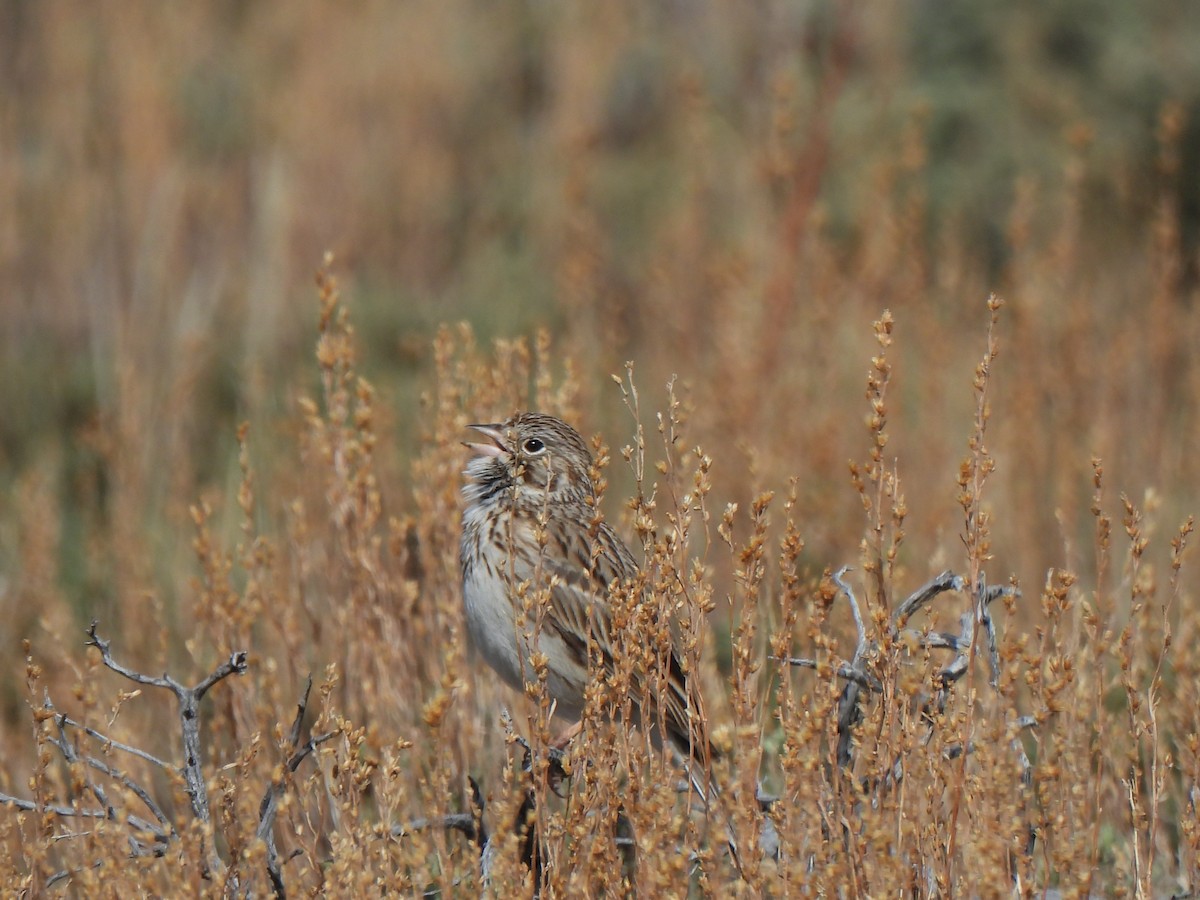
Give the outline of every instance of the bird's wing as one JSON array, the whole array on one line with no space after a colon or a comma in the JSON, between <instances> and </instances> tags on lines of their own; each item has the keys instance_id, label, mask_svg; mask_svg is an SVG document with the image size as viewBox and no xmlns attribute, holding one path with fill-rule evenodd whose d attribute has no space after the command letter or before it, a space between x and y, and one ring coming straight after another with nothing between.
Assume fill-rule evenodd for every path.
<instances>
[{"instance_id":1,"label":"bird's wing","mask_svg":"<svg viewBox=\"0 0 1200 900\"><path fill-rule=\"evenodd\" d=\"M607 599L610 591L617 585L636 577L638 568L629 550L611 528L602 523L593 538L580 530L572 530L568 535L557 539L557 545L548 549L540 561L544 574L555 579L550 592L551 614L549 620L560 631L565 642L576 646L585 667L587 663L587 635L591 635L601 649L606 670L612 671L612 649L611 617Z\"/></svg>"},{"instance_id":2,"label":"bird's wing","mask_svg":"<svg viewBox=\"0 0 1200 900\"><path fill-rule=\"evenodd\" d=\"M542 563L545 574L555 577L550 593L550 612L546 625L557 629L564 641L578 654L583 666L587 666L587 635L591 635L600 650L605 670L610 673L614 670L612 625L608 599L613 589L634 579L638 573L638 567L629 549L608 525L602 523L591 538L555 547L544 555ZM686 751L693 746L700 748L693 756L702 757L710 750L702 730L688 723L704 723L704 714L699 693L683 671L673 630L671 644L666 664L666 687L657 698L667 733L677 747ZM646 710L647 725L655 724L655 712ZM636 692L647 695L646 685L641 684Z\"/></svg>"}]
</instances>

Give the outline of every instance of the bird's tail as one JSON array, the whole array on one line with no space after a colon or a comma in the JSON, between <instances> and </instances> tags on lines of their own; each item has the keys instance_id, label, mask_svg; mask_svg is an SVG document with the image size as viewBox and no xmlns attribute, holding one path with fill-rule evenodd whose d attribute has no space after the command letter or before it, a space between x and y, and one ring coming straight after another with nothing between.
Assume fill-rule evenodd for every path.
<instances>
[{"instance_id":1,"label":"bird's tail","mask_svg":"<svg viewBox=\"0 0 1200 900\"><path fill-rule=\"evenodd\" d=\"M732 862L741 875L742 870L737 841L732 825L731 814L724 802L724 795L712 770L711 761L716 755L715 750L709 746L709 753L699 760L695 754L689 756L680 752L676 760L682 767L687 777L690 788L703 804L706 817L710 822L715 817L722 821L726 834L726 841Z\"/></svg>"}]
</instances>

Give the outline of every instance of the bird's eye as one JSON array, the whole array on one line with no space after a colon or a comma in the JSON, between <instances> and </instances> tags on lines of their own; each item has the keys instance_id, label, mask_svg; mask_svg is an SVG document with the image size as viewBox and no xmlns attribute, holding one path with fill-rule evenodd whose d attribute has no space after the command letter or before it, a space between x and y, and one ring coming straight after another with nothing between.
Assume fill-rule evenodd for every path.
<instances>
[{"instance_id":1,"label":"bird's eye","mask_svg":"<svg viewBox=\"0 0 1200 900\"><path fill-rule=\"evenodd\" d=\"M526 453L533 454L541 453L545 449L545 445L543 441L537 438L529 438L523 443L523 448Z\"/></svg>"}]
</instances>

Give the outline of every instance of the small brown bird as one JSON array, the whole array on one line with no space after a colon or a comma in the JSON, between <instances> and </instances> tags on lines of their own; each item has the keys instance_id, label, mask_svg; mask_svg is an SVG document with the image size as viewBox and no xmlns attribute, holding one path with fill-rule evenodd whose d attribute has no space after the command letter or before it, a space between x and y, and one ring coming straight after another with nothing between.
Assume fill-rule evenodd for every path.
<instances>
[{"instance_id":1,"label":"small brown bird","mask_svg":"<svg viewBox=\"0 0 1200 900\"><path fill-rule=\"evenodd\" d=\"M517 414L504 423L469 426L489 441L466 444L475 454L465 470L463 526L460 551L466 623L471 640L486 661L508 683L519 690L534 677L526 638L516 624L521 602L520 584L528 583L527 591L548 590L548 606L544 613L536 649L547 657L547 690L562 715L577 720L582 712L588 677L588 639L597 645L606 670L612 672L614 645L609 604L610 589L638 577L638 565L626 545L605 522L595 526L595 489L589 475L593 457L577 430L554 416L528 412ZM660 713L672 747L705 769L711 757L699 695L682 670L677 649L673 644L667 664L667 689L660 698L633 697L641 722L656 722ZM539 544L537 531L544 526L546 539Z\"/></svg>"}]
</instances>

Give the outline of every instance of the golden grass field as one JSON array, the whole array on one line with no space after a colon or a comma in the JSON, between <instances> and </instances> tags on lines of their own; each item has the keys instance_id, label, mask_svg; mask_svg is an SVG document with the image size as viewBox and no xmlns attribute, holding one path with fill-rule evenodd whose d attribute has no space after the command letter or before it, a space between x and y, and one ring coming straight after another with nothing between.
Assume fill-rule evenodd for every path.
<instances>
[{"instance_id":1,"label":"golden grass field","mask_svg":"<svg viewBox=\"0 0 1200 900\"><path fill-rule=\"evenodd\" d=\"M28 3L0 2L0 410L0 892L5 896L610 896L1196 896L1200 891L1200 629L1192 517L1200 506L1200 103L1196 24L1176 21L1164 4L1066 3L997 20L985 4L869 10L851 4L615 3ZM587 727L556 769L545 749L561 728L536 685L517 697L465 647L457 554L464 427L521 409L555 412L595 439L605 484L602 510L642 559L654 589L624 615L623 663L591 696ZM702 684L723 795L707 816L690 803L678 769L642 735L608 719L640 666L655 670L656 612L688 624L688 658ZM947 570L960 577L910 603L904 601Z\"/></svg>"}]
</instances>

